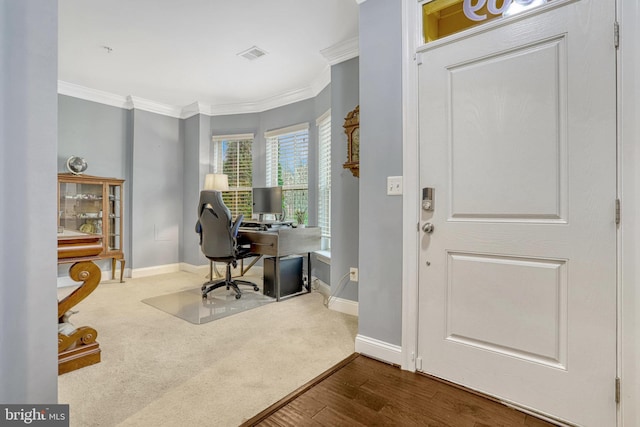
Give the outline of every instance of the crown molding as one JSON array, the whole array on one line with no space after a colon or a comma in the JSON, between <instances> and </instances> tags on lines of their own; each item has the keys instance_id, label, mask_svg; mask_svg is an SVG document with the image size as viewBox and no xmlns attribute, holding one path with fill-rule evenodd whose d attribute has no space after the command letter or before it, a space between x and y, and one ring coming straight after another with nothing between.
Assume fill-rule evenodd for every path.
<instances>
[{"instance_id":1,"label":"crown molding","mask_svg":"<svg viewBox=\"0 0 640 427\"><path fill-rule=\"evenodd\" d=\"M64 95L82 99L116 107L128 109L128 101L127 97L95 89L90 88L59 80L58 83L58 93Z\"/></svg>"},{"instance_id":2,"label":"crown molding","mask_svg":"<svg viewBox=\"0 0 640 427\"><path fill-rule=\"evenodd\" d=\"M331 83L331 70L330 66L326 66L322 71L320 75L312 82L311 86L312 92L315 94L312 96L317 96L321 91Z\"/></svg>"},{"instance_id":3,"label":"crown molding","mask_svg":"<svg viewBox=\"0 0 640 427\"><path fill-rule=\"evenodd\" d=\"M320 51L320 52L328 61L330 65L335 65L358 56L359 54L359 37L355 37L336 44Z\"/></svg>"},{"instance_id":4,"label":"crown molding","mask_svg":"<svg viewBox=\"0 0 640 427\"><path fill-rule=\"evenodd\" d=\"M256 113L276 108L315 97L329 84L331 75L329 66L325 68L319 76L307 87L283 93L254 102L231 104L212 105L197 101L185 106L174 106L131 95L123 96L62 81L58 81L58 93L64 95L129 110L136 109L176 118L185 119L200 114L211 116L235 114Z\"/></svg>"},{"instance_id":5,"label":"crown molding","mask_svg":"<svg viewBox=\"0 0 640 427\"><path fill-rule=\"evenodd\" d=\"M185 119L189 118L195 115L201 114L211 116L213 116L211 105L205 104L201 102L197 101L182 108L180 118Z\"/></svg>"},{"instance_id":6,"label":"crown molding","mask_svg":"<svg viewBox=\"0 0 640 427\"><path fill-rule=\"evenodd\" d=\"M181 118L183 107L174 106L134 96L129 95L127 98L130 103L131 108L145 111L163 115L176 118Z\"/></svg>"}]
</instances>

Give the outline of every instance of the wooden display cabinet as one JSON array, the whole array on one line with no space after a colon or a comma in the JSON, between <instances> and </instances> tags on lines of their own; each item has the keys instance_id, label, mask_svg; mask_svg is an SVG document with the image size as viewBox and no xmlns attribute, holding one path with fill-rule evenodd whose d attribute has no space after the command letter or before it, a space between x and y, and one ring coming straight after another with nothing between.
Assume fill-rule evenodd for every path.
<instances>
[{"instance_id":1,"label":"wooden display cabinet","mask_svg":"<svg viewBox=\"0 0 640 427\"><path fill-rule=\"evenodd\" d=\"M120 261L120 282L123 282L123 277L125 262L123 251L123 186L124 180L86 175L77 175L69 173L59 173L58 178L58 208L59 218L58 227L59 243L62 235L77 232L92 235L101 236L102 250L92 259L112 259L112 279L115 279L116 261ZM67 259L59 256L59 262L76 262L73 257Z\"/></svg>"}]
</instances>

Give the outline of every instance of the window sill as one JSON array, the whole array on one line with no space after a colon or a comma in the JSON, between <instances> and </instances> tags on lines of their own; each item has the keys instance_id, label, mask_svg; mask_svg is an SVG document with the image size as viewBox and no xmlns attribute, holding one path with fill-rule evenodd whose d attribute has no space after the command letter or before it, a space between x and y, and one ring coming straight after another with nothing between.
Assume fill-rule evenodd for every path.
<instances>
[{"instance_id":1,"label":"window sill","mask_svg":"<svg viewBox=\"0 0 640 427\"><path fill-rule=\"evenodd\" d=\"M322 250L318 251L315 251L314 253L316 257L317 260L326 264L330 265L331 263L331 254L330 250Z\"/></svg>"}]
</instances>

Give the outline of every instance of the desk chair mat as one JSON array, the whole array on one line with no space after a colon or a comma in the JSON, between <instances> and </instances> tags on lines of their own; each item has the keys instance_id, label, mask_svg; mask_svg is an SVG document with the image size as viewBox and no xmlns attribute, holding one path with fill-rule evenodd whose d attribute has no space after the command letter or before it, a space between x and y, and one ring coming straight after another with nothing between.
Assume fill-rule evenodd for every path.
<instances>
[{"instance_id":1,"label":"desk chair mat","mask_svg":"<svg viewBox=\"0 0 640 427\"><path fill-rule=\"evenodd\" d=\"M144 299L143 302L160 310L194 324L203 324L270 303L276 300L261 293L243 289L243 293L240 299L235 299L235 292L222 287L211 292L206 300L202 298L200 287L165 295Z\"/></svg>"}]
</instances>

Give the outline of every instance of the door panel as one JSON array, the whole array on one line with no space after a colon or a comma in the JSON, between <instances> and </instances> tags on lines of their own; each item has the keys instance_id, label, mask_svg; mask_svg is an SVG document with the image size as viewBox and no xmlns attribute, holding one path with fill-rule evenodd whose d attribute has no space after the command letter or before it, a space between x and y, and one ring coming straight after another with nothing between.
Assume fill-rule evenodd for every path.
<instances>
[{"instance_id":1,"label":"door panel","mask_svg":"<svg viewBox=\"0 0 640 427\"><path fill-rule=\"evenodd\" d=\"M476 254L448 253L448 272L446 340L498 353L563 369L566 368L566 326L567 316L566 307L567 285L566 262L553 260L526 258L513 258ZM501 299L494 298L499 294Z\"/></svg>"},{"instance_id":2,"label":"door panel","mask_svg":"<svg viewBox=\"0 0 640 427\"><path fill-rule=\"evenodd\" d=\"M452 124L451 148L452 218L461 219L491 218L502 220L561 219L561 205L566 203L566 157L566 69L563 65L566 61L565 36L532 45L520 46L515 49L447 67L449 91L447 103L452 107L448 121ZM494 129L499 129L500 137L496 137Z\"/></svg>"},{"instance_id":3,"label":"door panel","mask_svg":"<svg viewBox=\"0 0 640 427\"><path fill-rule=\"evenodd\" d=\"M420 263L418 349L424 371L555 418L586 426L616 425L614 382L616 374L616 229L614 215L616 176L615 54L613 43L614 2L586 0L558 3L539 12L503 21L502 25L423 50L419 70L420 186L435 188L433 211L421 211L421 223L433 223L433 232L421 234Z\"/></svg>"}]
</instances>

